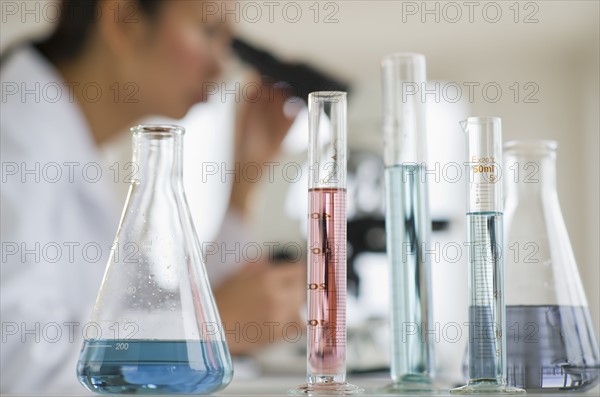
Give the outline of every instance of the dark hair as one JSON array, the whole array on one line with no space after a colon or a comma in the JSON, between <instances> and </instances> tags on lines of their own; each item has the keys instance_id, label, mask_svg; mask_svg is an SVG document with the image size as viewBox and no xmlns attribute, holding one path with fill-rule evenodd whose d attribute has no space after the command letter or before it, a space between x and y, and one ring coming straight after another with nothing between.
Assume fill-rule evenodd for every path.
<instances>
[{"instance_id":1,"label":"dark hair","mask_svg":"<svg viewBox=\"0 0 600 397\"><path fill-rule=\"evenodd\" d=\"M50 60L54 63L72 60L81 54L91 35L93 27L96 23L99 17L99 0L61 0L59 20L53 33L46 39L36 44L36 47ZM130 0L123 5L123 13L125 17L134 18L133 14L136 10L140 10L147 16L155 16L162 0Z\"/></svg>"}]
</instances>

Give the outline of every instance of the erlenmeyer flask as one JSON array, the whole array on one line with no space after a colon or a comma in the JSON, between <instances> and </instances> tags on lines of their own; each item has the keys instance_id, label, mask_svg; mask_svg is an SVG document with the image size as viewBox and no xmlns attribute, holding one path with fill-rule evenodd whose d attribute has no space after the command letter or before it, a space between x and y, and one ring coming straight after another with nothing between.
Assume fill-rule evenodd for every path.
<instances>
[{"instance_id":1,"label":"erlenmeyer flask","mask_svg":"<svg viewBox=\"0 0 600 397\"><path fill-rule=\"evenodd\" d=\"M131 185L90 323L84 327L86 335L77 368L77 372L80 382L91 391L107 394L156 394L211 393L224 387L230 382L233 373L230 354L221 329L221 323L210 288L200 249L183 189L182 172L182 136L185 129L175 126L146 125L132 128L134 149L133 154Z\"/></svg>"},{"instance_id":2,"label":"erlenmeyer flask","mask_svg":"<svg viewBox=\"0 0 600 397\"><path fill-rule=\"evenodd\" d=\"M529 392L549 392L561 390L584 390L596 384L598 380L599 358L597 342L590 318L588 306L559 204L556 187L556 153L557 143L553 141L539 140L535 141L512 141L505 144L504 161L504 176L506 185L505 228L505 266L508 381L510 385L524 388Z\"/></svg>"}]
</instances>

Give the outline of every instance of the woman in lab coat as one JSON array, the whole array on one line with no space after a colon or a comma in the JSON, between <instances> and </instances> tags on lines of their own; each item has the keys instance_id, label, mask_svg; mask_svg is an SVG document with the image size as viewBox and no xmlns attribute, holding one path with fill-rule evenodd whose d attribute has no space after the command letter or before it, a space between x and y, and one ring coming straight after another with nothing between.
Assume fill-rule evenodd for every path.
<instances>
[{"instance_id":1,"label":"woman in lab coat","mask_svg":"<svg viewBox=\"0 0 600 397\"><path fill-rule=\"evenodd\" d=\"M2 88L1 144L2 166L1 213L2 262L0 284L2 323L1 366L1 392L48 392L60 394L80 391L74 372L83 334L99 287L122 204L114 196L114 183L123 183L122 175L103 165L97 148L146 116L158 115L177 119L183 117L193 104L206 100L206 83L215 81L222 69L228 45L228 26L217 16L205 15L201 1L168 2L163 0L99 1L80 2L67 1L62 4L60 20L54 33L42 43L22 46L3 56L1 72ZM223 322L234 324L296 321L301 303L303 279L301 266L272 267L261 263L254 266L245 266L216 289L215 294ZM277 100L270 103L245 103L239 106L236 124L236 160L261 163L272 157L292 120L286 119ZM232 188L229 219L244 218L251 185L240 183ZM233 353L247 353L260 344L233 338L229 340ZM246 141L256 138L265 143L258 154Z\"/></svg>"}]
</instances>

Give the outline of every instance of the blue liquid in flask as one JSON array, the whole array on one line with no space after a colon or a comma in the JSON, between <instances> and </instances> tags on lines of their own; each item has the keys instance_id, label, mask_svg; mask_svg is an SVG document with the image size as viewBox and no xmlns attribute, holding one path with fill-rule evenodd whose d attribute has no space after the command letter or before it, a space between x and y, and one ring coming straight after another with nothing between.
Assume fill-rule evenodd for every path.
<instances>
[{"instance_id":1,"label":"blue liquid in flask","mask_svg":"<svg viewBox=\"0 0 600 397\"><path fill-rule=\"evenodd\" d=\"M91 391L103 394L210 394L223 388L232 380L233 370L228 354L223 354L227 349L224 341L201 341L179 340L167 341L122 339L124 340L89 340L84 342L77 368L78 380Z\"/></svg>"}]
</instances>

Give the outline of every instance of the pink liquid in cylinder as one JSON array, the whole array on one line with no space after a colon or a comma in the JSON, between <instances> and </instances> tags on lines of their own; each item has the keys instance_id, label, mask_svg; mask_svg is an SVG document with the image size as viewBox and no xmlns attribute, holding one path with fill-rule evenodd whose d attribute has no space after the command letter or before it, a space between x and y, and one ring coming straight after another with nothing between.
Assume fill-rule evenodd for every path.
<instances>
[{"instance_id":1,"label":"pink liquid in cylinder","mask_svg":"<svg viewBox=\"0 0 600 397\"><path fill-rule=\"evenodd\" d=\"M308 368L309 382L319 383L344 382L345 376L346 332L346 190L339 188L315 188L309 190L308 235Z\"/></svg>"}]
</instances>

